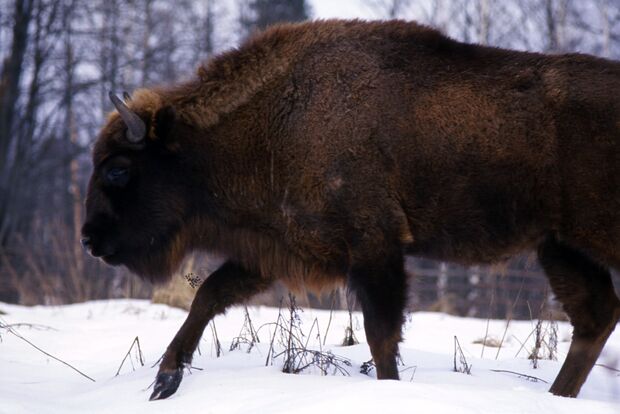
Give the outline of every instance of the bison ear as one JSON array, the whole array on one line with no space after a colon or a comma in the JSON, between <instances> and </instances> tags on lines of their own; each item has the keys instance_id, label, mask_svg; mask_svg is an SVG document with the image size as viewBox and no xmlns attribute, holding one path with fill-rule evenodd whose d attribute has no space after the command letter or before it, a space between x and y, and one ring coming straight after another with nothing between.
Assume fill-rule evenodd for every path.
<instances>
[{"instance_id":1,"label":"bison ear","mask_svg":"<svg viewBox=\"0 0 620 414\"><path fill-rule=\"evenodd\" d=\"M158 142L164 145L169 149L174 149L177 144L173 136L173 128L176 121L176 112L172 106L165 106L159 109L158 109L153 118L153 139Z\"/></svg>"}]
</instances>

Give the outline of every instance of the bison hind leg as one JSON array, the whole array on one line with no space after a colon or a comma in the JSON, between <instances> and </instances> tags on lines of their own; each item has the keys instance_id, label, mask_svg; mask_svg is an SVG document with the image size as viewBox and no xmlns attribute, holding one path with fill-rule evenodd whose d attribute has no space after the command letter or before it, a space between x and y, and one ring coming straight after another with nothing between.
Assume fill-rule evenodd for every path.
<instances>
[{"instance_id":1,"label":"bison hind leg","mask_svg":"<svg viewBox=\"0 0 620 414\"><path fill-rule=\"evenodd\" d=\"M620 302L615 293L609 270L594 261L584 253L565 244L551 235L539 247L539 260L548 278L553 291L573 325L573 337L566 359L550 390L553 394L568 397L576 397L620 317Z\"/></svg>"},{"instance_id":2,"label":"bison hind leg","mask_svg":"<svg viewBox=\"0 0 620 414\"><path fill-rule=\"evenodd\" d=\"M390 254L375 260L353 265L350 270L349 277L349 284L355 293L363 311L365 333L370 350L376 366L378 379L399 379L397 367L398 345L401 340L401 331L404 320L403 314L406 303L406 277L402 253Z\"/></svg>"}]
</instances>

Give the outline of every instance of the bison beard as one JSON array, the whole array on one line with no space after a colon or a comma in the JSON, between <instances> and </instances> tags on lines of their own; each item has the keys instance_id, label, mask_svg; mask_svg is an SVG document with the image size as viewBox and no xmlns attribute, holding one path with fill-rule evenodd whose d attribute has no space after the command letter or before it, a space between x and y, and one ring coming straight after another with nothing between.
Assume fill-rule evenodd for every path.
<instances>
[{"instance_id":1,"label":"bison beard","mask_svg":"<svg viewBox=\"0 0 620 414\"><path fill-rule=\"evenodd\" d=\"M268 288L274 281L319 290L346 283L361 303L367 339L380 379L398 379L396 360L406 298L405 254L470 264L497 262L523 250L538 249L539 260L574 327L571 349L551 389L555 395L576 396L620 317L620 303L613 290L609 268L620 266L620 64L584 55L547 56L459 43L429 28L405 22L324 21L274 27L254 37L237 50L223 54L199 69L196 78L184 83L137 91L125 102L111 95L115 109L96 141L93 155L94 171L89 184L83 244L96 256L159 282L167 280L189 250L217 251L228 259L199 287L187 319L164 354L151 399L167 398L176 391L206 325L216 315Z\"/></svg>"}]
</instances>

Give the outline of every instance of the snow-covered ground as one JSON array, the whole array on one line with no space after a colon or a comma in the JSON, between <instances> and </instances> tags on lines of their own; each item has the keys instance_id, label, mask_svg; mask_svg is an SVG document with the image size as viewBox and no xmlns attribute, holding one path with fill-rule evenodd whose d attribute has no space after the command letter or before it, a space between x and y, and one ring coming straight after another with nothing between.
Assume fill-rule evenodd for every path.
<instances>
[{"instance_id":1,"label":"snow-covered ground","mask_svg":"<svg viewBox=\"0 0 620 414\"><path fill-rule=\"evenodd\" d=\"M323 350L350 359L349 376L322 376L317 368L298 375L280 373L282 358L265 367L273 325L266 325L259 331L260 343L248 353L244 350L228 351L231 341L238 335L244 320L243 308L235 308L214 321L224 352L220 358L216 357L211 328L207 328L193 365L199 368L186 375L177 393L167 400L148 402L157 369L154 365L186 316L181 310L137 300L114 300L55 307L24 307L0 304L1 323L12 325L15 331L42 349L74 366L96 380L91 382L71 369L36 350L4 329L0 329L0 413L141 413L349 413L390 413L394 412L441 413L620 413L620 376L618 372L596 365L578 399L559 398L546 393L549 385L509 373L491 370L505 370L528 375L552 382L567 351L570 326L562 322L558 330L559 361L540 360L538 369L533 369L527 357L533 343L534 321L511 322L507 331L505 321L489 321L488 337L499 339L506 333L503 347L496 359L498 348L486 347L481 359L482 345L473 343L485 336L488 321L429 313L412 313L405 327L405 340L402 345L401 381L377 381L372 377L359 373L360 365L371 358L363 334L361 315L354 314L355 333L361 344L349 347L340 346L348 320L348 313L334 312ZM318 350L321 346L316 340L316 328L309 332L316 317L322 336L327 329L330 312L305 309L301 314L302 329L310 338L309 347ZM598 363L618 369L620 355L620 328L611 337ZM453 371L454 340L456 334L471 369L471 376ZM278 309L250 308L250 315L256 327L277 320ZM116 372L136 335L144 355L145 365L140 366L133 351L117 377Z\"/></svg>"}]
</instances>

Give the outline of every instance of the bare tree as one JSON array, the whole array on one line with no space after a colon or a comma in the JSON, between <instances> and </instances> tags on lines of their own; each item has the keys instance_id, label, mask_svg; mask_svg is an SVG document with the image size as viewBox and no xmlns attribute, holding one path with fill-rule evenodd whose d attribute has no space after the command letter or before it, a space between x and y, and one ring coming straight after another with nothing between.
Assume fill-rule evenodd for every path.
<instances>
[{"instance_id":1,"label":"bare tree","mask_svg":"<svg viewBox=\"0 0 620 414\"><path fill-rule=\"evenodd\" d=\"M565 47L566 39L565 37L568 0L545 0L544 6L545 8L545 16L547 32L547 42L546 51L554 52L563 51Z\"/></svg>"},{"instance_id":2,"label":"bare tree","mask_svg":"<svg viewBox=\"0 0 620 414\"><path fill-rule=\"evenodd\" d=\"M366 3L377 16L378 17L391 19L400 18L404 17L404 15L411 6L413 2L410 0L367 0ZM433 3L438 4L436 1Z\"/></svg>"},{"instance_id":3,"label":"bare tree","mask_svg":"<svg viewBox=\"0 0 620 414\"><path fill-rule=\"evenodd\" d=\"M14 10L12 42L8 56L4 57L0 74L0 192L5 195L0 200L0 246L6 244L9 233L16 224L13 218L9 217L11 195L15 193L16 188L10 183L11 169L15 164L10 161L16 145L14 131L18 99L21 93L20 84L24 68L24 59L28 43L29 27L32 17L34 0L16 0Z\"/></svg>"},{"instance_id":4,"label":"bare tree","mask_svg":"<svg viewBox=\"0 0 620 414\"><path fill-rule=\"evenodd\" d=\"M308 17L308 7L305 0L241 0L240 5L240 22L242 27L248 35L255 31L263 29L270 25L280 22L294 22L306 20Z\"/></svg>"},{"instance_id":5,"label":"bare tree","mask_svg":"<svg viewBox=\"0 0 620 414\"><path fill-rule=\"evenodd\" d=\"M609 0L598 0L596 3L600 14L600 18L602 25L602 52L602 56L607 57L611 56L611 24L609 5Z\"/></svg>"}]
</instances>

